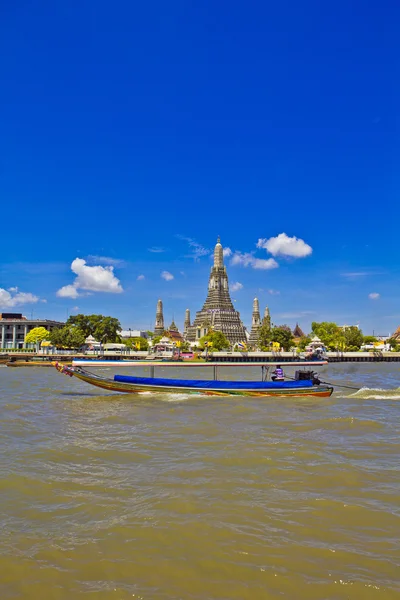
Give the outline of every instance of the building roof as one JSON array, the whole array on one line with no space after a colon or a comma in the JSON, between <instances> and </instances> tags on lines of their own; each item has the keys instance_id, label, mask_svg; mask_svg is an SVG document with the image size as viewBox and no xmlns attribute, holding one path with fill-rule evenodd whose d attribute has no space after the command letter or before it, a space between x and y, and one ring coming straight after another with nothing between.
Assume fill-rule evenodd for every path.
<instances>
[{"instance_id":1,"label":"building roof","mask_svg":"<svg viewBox=\"0 0 400 600\"><path fill-rule=\"evenodd\" d=\"M294 337L305 337L305 335L304 333L298 324L297 322L293 332Z\"/></svg>"},{"instance_id":2,"label":"building roof","mask_svg":"<svg viewBox=\"0 0 400 600\"><path fill-rule=\"evenodd\" d=\"M183 338L182 334L178 331L168 330L170 331L166 331L165 334L170 340L175 341L182 341L183 339Z\"/></svg>"}]
</instances>

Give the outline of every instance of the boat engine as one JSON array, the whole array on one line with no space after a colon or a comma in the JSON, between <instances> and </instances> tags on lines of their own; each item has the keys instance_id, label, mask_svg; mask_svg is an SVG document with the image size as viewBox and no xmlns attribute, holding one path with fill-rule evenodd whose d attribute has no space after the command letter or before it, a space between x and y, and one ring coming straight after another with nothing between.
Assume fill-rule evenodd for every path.
<instances>
[{"instance_id":1,"label":"boat engine","mask_svg":"<svg viewBox=\"0 0 400 600\"><path fill-rule=\"evenodd\" d=\"M314 385L318 385L321 383L320 381L317 373L311 370L301 370L295 372L295 380L298 381L311 380L313 384Z\"/></svg>"}]
</instances>

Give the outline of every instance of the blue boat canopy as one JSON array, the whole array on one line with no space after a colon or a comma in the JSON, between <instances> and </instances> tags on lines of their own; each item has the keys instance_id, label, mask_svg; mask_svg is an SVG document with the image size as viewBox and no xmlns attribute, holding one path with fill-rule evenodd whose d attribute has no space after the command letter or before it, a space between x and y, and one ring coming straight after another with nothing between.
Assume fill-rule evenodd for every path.
<instances>
[{"instance_id":1,"label":"blue boat canopy","mask_svg":"<svg viewBox=\"0 0 400 600\"><path fill-rule=\"evenodd\" d=\"M254 381L225 381L203 380L167 379L163 378L134 377L122 375L114 375L114 381L122 383L127 383L139 385L144 385L164 387L179 387L183 388L214 389L254 390L258 389L262 390L269 389L292 389L312 387L313 385L312 380L290 381L270 381L266 382Z\"/></svg>"}]
</instances>

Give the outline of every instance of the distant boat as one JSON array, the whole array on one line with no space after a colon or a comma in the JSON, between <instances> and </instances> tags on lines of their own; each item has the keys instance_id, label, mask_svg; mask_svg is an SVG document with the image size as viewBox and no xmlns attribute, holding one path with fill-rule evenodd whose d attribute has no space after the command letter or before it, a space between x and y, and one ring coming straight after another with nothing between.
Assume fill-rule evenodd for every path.
<instances>
[{"instance_id":1,"label":"distant boat","mask_svg":"<svg viewBox=\"0 0 400 600\"><path fill-rule=\"evenodd\" d=\"M201 380L170 379L150 377L135 377L123 375L115 375L113 379L93 374L79 367L71 367L53 363L57 370L62 373L79 379L97 387L111 391L127 393L138 393L142 392L163 393L202 394L216 396L253 396L260 397L279 396L302 397L306 396L323 397L330 397L333 391L333 387L320 384L317 378L313 378L313 372L307 372L311 375L309 379L303 379L304 371L298 379L290 381L235 381Z\"/></svg>"}]
</instances>

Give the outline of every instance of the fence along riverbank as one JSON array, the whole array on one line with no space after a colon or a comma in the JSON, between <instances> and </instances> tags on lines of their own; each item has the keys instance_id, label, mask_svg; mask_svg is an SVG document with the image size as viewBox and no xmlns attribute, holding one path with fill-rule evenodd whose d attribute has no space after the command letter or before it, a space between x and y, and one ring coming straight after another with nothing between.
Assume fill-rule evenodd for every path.
<instances>
[{"instance_id":1,"label":"fence along riverbank","mask_svg":"<svg viewBox=\"0 0 400 600\"><path fill-rule=\"evenodd\" d=\"M69 364L76 359L88 359L109 361L138 360L142 361L151 358L147 352L113 353L103 353L86 355L79 353L58 354L24 353L9 353L0 354L0 363L12 366L51 366L51 361L56 361ZM198 358L216 362L245 363L291 362L301 360L296 352L214 352L209 354L201 353ZM329 352L323 357L331 363L352 362L363 362L367 363L378 362L400 362L400 352Z\"/></svg>"}]
</instances>

